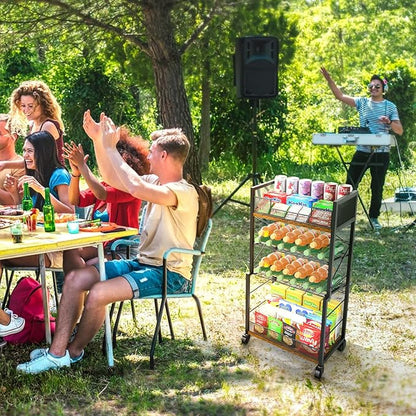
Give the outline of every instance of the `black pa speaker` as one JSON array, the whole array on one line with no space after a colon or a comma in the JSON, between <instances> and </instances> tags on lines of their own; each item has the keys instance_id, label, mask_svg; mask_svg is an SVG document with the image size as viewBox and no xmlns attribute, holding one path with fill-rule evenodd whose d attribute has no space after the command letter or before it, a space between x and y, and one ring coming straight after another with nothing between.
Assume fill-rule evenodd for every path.
<instances>
[{"instance_id":1,"label":"black pa speaker","mask_svg":"<svg viewBox=\"0 0 416 416\"><path fill-rule=\"evenodd\" d=\"M246 37L238 38L236 42L236 49L234 57L235 85L238 98L269 98L277 96L278 47L278 39L274 37L250 36L252 37Z\"/></svg>"}]
</instances>

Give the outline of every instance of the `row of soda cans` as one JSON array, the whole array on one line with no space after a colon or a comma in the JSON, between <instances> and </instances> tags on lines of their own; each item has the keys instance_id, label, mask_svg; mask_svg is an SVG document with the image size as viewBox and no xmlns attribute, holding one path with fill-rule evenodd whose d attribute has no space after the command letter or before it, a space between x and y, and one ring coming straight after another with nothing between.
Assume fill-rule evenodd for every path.
<instances>
[{"instance_id":1,"label":"row of soda cans","mask_svg":"<svg viewBox=\"0 0 416 416\"><path fill-rule=\"evenodd\" d=\"M300 178L295 176L277 175L274 181L274 191L288 195L298 194L300 195L311 196L320 200L334 201L350 193L353 189L351 185L347 184L338 184L335 182L325 182L321 180L314 180L307 178Z\"/></svg>"}]
</instances>

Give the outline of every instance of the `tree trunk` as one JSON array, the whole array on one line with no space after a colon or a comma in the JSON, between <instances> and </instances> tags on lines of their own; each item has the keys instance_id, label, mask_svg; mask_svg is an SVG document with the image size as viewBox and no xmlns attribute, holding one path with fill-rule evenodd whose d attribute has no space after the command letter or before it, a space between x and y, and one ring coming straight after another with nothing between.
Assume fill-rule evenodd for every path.
<instances>
[{"instance_id":1,"label":"tree trunk","mask_svg":"<svg viewBox=\"0 0 416 416\"><path fill-rule=\"evenodd\" d=\"M210 61L208 58L204 60L203 64L202 85L202 92L201 115L200 141L199 146L199 158L201 170L207 170L209 163L209 157L211 145L210 134L211 125L210 120ZM207 49L209 45L205 45Z\"/></svg>"},{"instance_id":2,"label":"tree trunk","mask_svg":"<svg viewBox=\"0 0 416 416\"><path fill-rule=\"evenodd\" d=\"M174 29L170 18L171 2L162 0L151 0L146 2L143 8L150 57L153 67L159 114L161 122L164 128L180 127L188 137L191 147L187 161L184 168L184 175L189 173L195 181L201 183L201 177L194 137L192 122L189 105L185 89L182 71L181 58L178 47L174 40Z\"/></svg>"}]
</instances>

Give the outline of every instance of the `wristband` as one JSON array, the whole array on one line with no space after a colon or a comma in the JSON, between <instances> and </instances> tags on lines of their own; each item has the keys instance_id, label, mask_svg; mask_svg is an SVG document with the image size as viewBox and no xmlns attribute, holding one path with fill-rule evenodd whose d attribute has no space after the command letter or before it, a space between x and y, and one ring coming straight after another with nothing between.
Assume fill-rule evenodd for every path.
<instances>
[{"instance_id":1,"label":"wristband","mask_svg":"<svg viewBox=\"0 0 416 416\"><path fill-rule=\"evenodd\" d=\"M79 178L82 176L80 175L75 175L71 173L71 176L74 178Z\"/></svg>"}]
</instances>

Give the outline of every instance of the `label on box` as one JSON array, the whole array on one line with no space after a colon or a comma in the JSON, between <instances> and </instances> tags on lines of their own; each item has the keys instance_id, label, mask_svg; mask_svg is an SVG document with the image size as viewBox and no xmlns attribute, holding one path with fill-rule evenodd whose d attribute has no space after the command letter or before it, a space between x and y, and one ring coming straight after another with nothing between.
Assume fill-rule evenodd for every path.
<instances>
[{"instance_id":1,"label":"label on box","mask_svg":"<svg viewBox=\"0 0 416 416\"><path fill-rule=\"evenodd\" d=\"M312 209L311 214L309 218L309 223L314 223L312 224L327 226L331 226L332 215L332 211L313 208Z\"/></svg>"},{"instance_id":2,"label":"label on box","mask_svg":"<svg viewBox=\"0 0 416 416\"><path fill-rule=\"evenodd\" d=\"M311 293L306 292L303 297L303 300L302 305L308 308L311 308L317 311L320 311L321 307L322 297L319 296Z\"/></svg>"},{"instance_id":3,"label":"label on box","mask_svg":"<svg viewBox=\"0 0 416 416\"><path fill-rule=\"evenodd\" d=\"M272 338L277 340L278 341L282 341L283 329L283 323L280 319L273 317L269 317L268 324L268 335Z\"/></svg>"},{"instance_id":4,"label":"label on box","mask_svg":"<svg viewBox=\"0 0 416 416\"><path fill-rule=\"evenodd\" d=\"M272 296L273 295L277 295L281 297L281 298L285 298L286 296L287 289L289 288L287 285L279 283L274 282L270 287Z\"/></svg>"},{"instance_id":5,"label":"label on box","mask_svg":"<svg viewBox=\"0 0 416 416\"><path fill-rule=\"evenodd\" d=\"M283 322L283 326L282 331L283 332L282 337L282 341L287 345L292 348L296 348L296 327Z\"/></svg>"},{"instance_id":6,"label":"label on box","mask_svg":"<svg viewBox=\"0 0 416 416\"><path fill-rule=\"evenodd\" d=\"M288 196L287 199L286 203L289 205L299 205L308 207L312 207L314 203L318 201L317 199L311 196L295 194L295 195Z\"/></svg>"},{"instance_id":7,"label":"label on box","mask_svg":"<svg viewBox=\"0 0 416 416\"><path fill-rule=\"evenodd\" d=\"M303 296L305 295L305 291L295 288L289 287L286 292L286 297L285 297L288 301L292 301L297 304L302 305L303 301Z\"/></svg>"},{"instance_id":8,"label":"label on box","mask_svg":"<svg viewBox=\"0 0 416 416\"><path fill-rule=\"evenodd\" d=\"M263 195L263 198L270 200L273 202L277 202L286 204L287 198L287 194L282 192L268 192Z\"/></svg>"}]
</instances>

